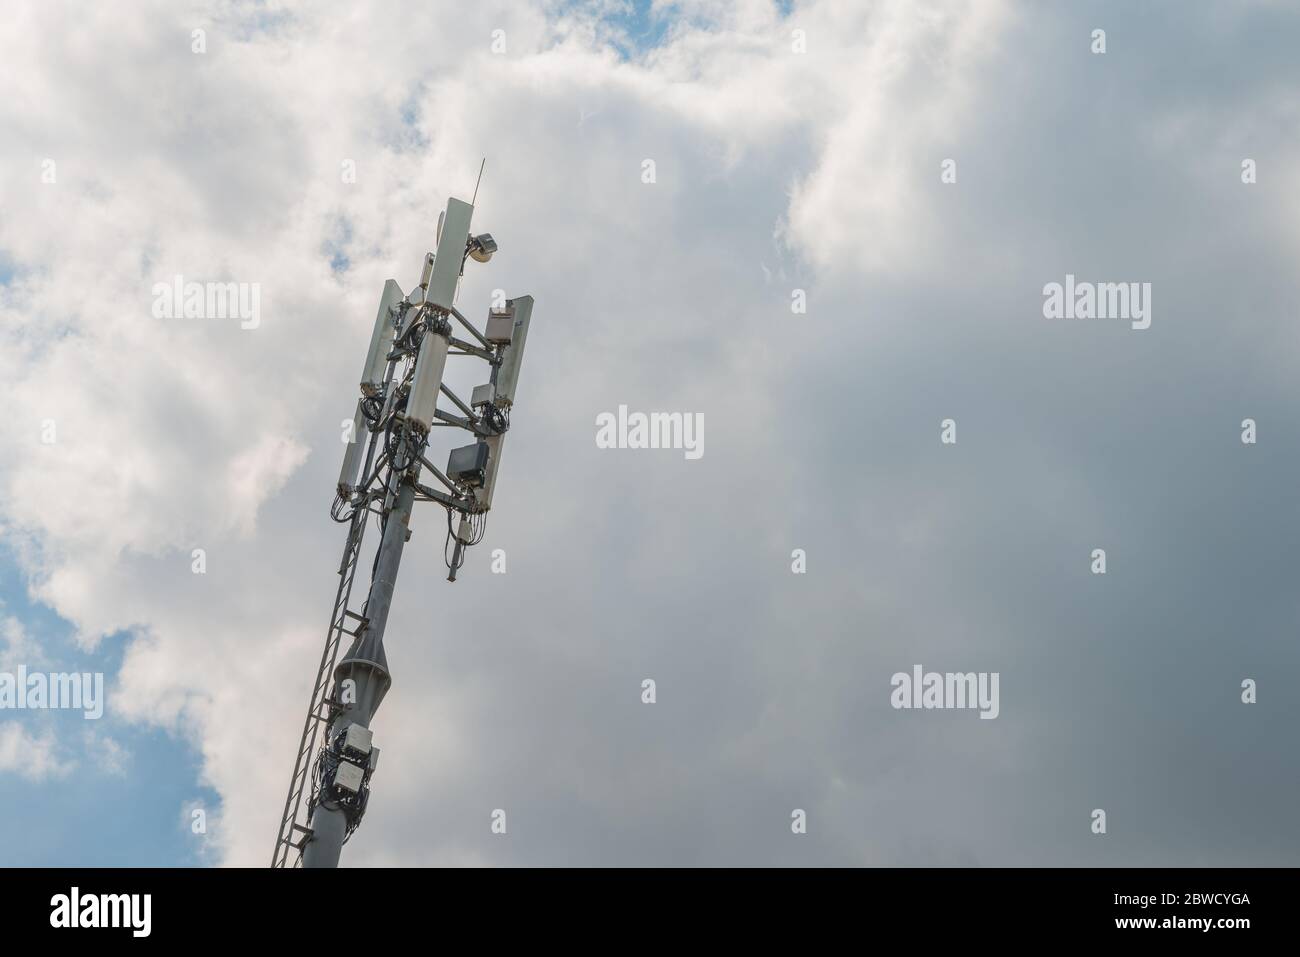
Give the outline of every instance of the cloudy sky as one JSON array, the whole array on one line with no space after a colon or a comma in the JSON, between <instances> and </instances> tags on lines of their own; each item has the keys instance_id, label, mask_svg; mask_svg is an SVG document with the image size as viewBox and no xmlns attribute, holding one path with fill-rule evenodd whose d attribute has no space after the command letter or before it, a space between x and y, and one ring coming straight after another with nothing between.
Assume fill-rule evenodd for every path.
<instances>
[{"instance_id":1,"label":"cloudy sky","mask_svg":"<svg viewBox=\"0 0 1300 957\"><path fill-rule=\"evenodd\" d=\"M474 222L502 247L490 265L466 268L460 310L480 319L495 289L536 298L526 362L488 532L454 585L444 582L442 509L417 511L386 640L395 683L372 727L384 755L365 822L343 854L346 864L1230 865L1295 863L1300 599L1296 586L1299 457L1300 13L1285 3L520 2L336 4L283 2L79 4L7 3L0 34L0 373L0 669L104 672L106 714L4 710L0 724L0 864L267 864L335 588L343 530L327 514L374 312L385 279L412 286L448 196L469 199L486 157ZM1000 715L891 708L891 675L923 669L1000 674ZM597 448L595 417L619 407L704 414L704 453ZM1044 285L1079 280L1151 283L1151 324L1044 318ZM152 288L175 278L259 284L260 322L155 317Z\"/></svg>"}]
</instances>

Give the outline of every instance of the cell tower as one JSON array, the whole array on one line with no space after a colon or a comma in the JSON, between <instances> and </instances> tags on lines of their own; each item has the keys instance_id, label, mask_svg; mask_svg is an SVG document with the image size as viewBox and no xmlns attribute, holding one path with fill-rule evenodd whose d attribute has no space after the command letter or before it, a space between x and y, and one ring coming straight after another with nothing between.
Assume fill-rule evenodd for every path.
<instances>
[{"instance_id":1,"label":"cell tower","mask_svg":"<svg viewBox=\"0 0 1300 957\"><path fill-rule=\"evenodd\" d=\"M439 219L436 253L426 255L419 285L407 296L391 278L385 283L360 384L361 390L330 516L349 527L339 572L340 580L274 850L272 866L337 867L342 847L363 819L380 750L372 744L371 722L392 682L382 641L415 502L436 502L447 510L447 538L443 549L452 582L468 548L482 540L516 390L533 304L530 295L506 301L504 308L491 308L482 334L453 305L466 260L487 263L498 247L489 234L470 235L473 205L453 198ZM489 363L488 382L475 387L467 404L442 382L447 356L472 356ZM367 597L359 610L352 609L351 594L366 525L373 514L381 526ZM444 472L427 459L429 434L434 427L458 427L474 434L474 443L451 450ZM421 485L421 468L427 468L444 488ZM335 662L344 635L352 639L342 662ZM474 341L455 338L453 321L465 328ZM441 393L461 414L436 408ZM325 737L317 753L317 737L323 727Z\"/></svg>"}]
</instances>

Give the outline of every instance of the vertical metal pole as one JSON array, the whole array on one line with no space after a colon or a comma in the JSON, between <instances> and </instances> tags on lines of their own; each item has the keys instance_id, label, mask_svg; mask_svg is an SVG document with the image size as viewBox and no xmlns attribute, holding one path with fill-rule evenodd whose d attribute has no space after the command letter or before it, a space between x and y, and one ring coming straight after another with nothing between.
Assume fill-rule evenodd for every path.
<instances>
[{"instance_id":1,"label":"vertical metal pole","mask_svg":"<svg viewBox=\"0 0 1300 957\"><path fill-rule=\"evenodd\" d=\"M350 725L356 723L368 728L391 683L383 643L383 639L403 550L407 539L415 492L412 481L404 477L386 523L366 608L366 625L335 670L334 676L336 692L343 681L350 679L355 683L355 696L333 721L327 736L327 744ZM346 818L328 794L324 794L311 819L312 836L304 848L303 867L334 867L338 864L346 828Z\"/></svg>"},{"instance_id":2,"label":"vertical metal pole","mask_svg":"<svg viewBox=\"0 0 1300 957\"><path fill-rule=\"evenodd\" d=\"M383 641L404 545L410 536L410 521L420 469L418 454L410 468L400 472L398 489L386 520L365 610L366 624L334 672L336 702L345 699L338 692L344 681L352 680L351 692L326 735L326 748L353 723L368 728L391 683ZM347 826L347 818L330 793L322 793L310 821L311 835L303 850L303 867L337 867ZM430 328L422 342L416 372L407 406L408 422L403 428L410 429L420 416L415 410L416 405L427 405L424 415L431 421L444 370L449 343L447 334Z\"/></svg>"}]
</instances>

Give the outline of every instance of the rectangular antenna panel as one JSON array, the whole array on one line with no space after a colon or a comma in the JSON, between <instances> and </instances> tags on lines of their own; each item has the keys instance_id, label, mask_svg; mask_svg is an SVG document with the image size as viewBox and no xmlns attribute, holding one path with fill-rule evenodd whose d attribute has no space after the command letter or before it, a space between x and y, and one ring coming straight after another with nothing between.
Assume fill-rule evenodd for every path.
<instances>
[{"instance_id":1,"label":"rectangular antenna panel","mask_svg":"<svg viewBox=\"0 0 1300 957\"><path fill-rule=\"evenodd\" d=\"M403 300L404 294L396 281L389 279L385 284L376 318L365 366L360 384L363 394L369 396L377 394L381 389L388 362L387 358L392 346L394 335L393 319L390 310Z\"/></svg>"},{"instance_id":2,"label":"rectangular antenna panel","mask_svg":"<svg viewBox=\"0 0 1300 957\"><path fill-rule=\"evenodd\" d=\"M488 448L489 453L483 485L475 490L475 498L478 504L486 509L490 509L503 448L504 434L498 434L485 437L484 442Z\"/></svg>"},{"instance_id":3,"label":"rectangular antenna panel","mask_svg":"<svg viewBox=\"0 0 1300 957\"><path fill-rule=\"evenodd\" d=\"M509 406L513 404L534 300L531 296L523 296L508 301L508 306L512 309L514 316L512 337L509 345L502 348L502 363L498 368L495 382L498 405Z\"/></svg>"},{"instance_id":4,"label":"rectangular antenna panel","mask_svg":"<svg viewBox=\"0 0 1300 957\"><path fill-rule=\"evenodd\" d=\"M338 492L345 495L357 485L359 468L365 443L365 420L362 413L359 400L354 418L351 439L345 446L345 454L338 481Z\"/></svg>"},{"instance_id":5,"label":"rectangular antenna panel","mask_svg":"<svg viewBox=\"0 0 1300 957\"><path fill-rule=\"evenodd\" d=\"M435 417L436 405L445 368L449 344L447 338L430 330L424 334L416 364L406 408L406 418L427 433Z\"/></svg>"},{"instance_id":6,"label":"rectangular antenna panel","mask_svg":"<svg viewBox=\"0 0 1300 957\"><path fill-rule=\"evenodd\" d=\"M427 302L444 309L450 309L453 304L467 243L473 209L472 205L451 197L448 202L441 235L438 244L434 266L425 298Z\"/></svg>"}]
</instances>

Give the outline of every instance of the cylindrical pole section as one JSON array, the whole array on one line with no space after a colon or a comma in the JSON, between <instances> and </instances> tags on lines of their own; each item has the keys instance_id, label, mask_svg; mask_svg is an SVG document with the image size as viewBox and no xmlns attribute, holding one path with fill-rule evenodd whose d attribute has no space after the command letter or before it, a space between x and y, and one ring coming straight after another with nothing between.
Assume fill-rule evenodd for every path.
<instances>
[{"instance_id":1,"label":"cylindrical pole section","mask_svg":"<svg viewBox=\"0 0 1300 957\"><path fill-rule=\"evenodd\" d=\"M410 533L409 526L420 469L418 455L409 469L401 474L399 487L386 520L364 613L367 622L334 672L334 699L342 709L332 722L326 736L325 748L332 751L338 738L352 723L368 728L391 682L383 645L383 639L404 546ZM428 330L421 344L406 408L406 429L412 430L405 438L416 438L420 446L433 420L449 345L445 324ZM303 867L337 867L349 820L332 787L323 788L308 823L312 832L303 850Z\"/></svg>"},{"instance_id":2,"label":"cylindrical pole section","mask_svg":"<svg viewBox=\"0 0 1300 957\"><path fill-rule=\"evenodd\" d=\"M350 679L354 684L349 694L342 696L344 707L332 723L326 738L326 747L353 723L368 728L391 683L383 645L383 638L404 546L407 539L415 492L413 483L404 477L386 523L366 608L367 624L334 672L336 700L340 700L339 690L343 682ZM337 867L347 826L346 815L329 794L322 794L309 823L313 833L303 851L303 867Z\"/></svg>"}]
</instances>

